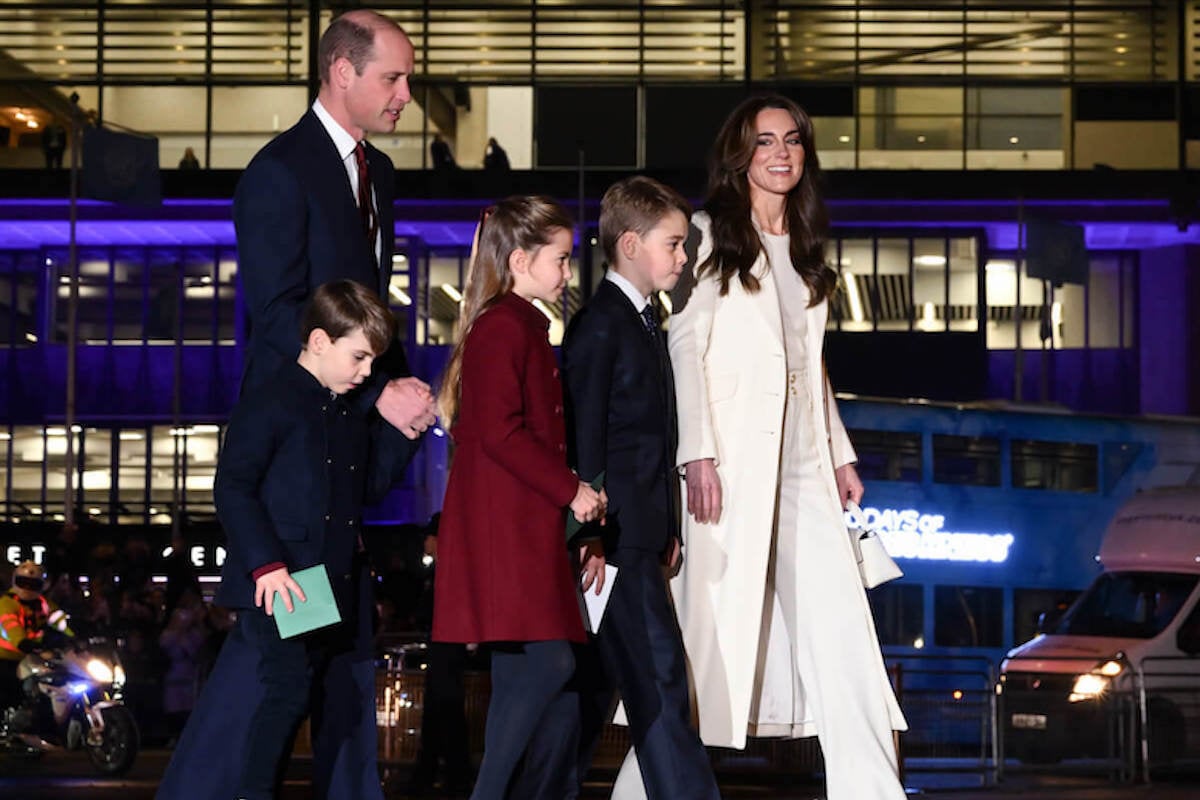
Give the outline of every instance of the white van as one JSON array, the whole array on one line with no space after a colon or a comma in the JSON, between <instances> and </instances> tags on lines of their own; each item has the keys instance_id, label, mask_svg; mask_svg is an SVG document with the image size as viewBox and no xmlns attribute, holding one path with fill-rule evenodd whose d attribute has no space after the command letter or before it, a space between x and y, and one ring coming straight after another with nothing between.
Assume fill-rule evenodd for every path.
<instances>
[{"instance_id":1,"label":"white van","mask_svg":"<svg viewBox=\"0 0 1200 800\"><path fill-rule=\"evenodd\" d=\"M1005 753L1032 762L1051 762L1070 757L1102 757L1113 754L1115 737L1137 718L1136 672L1141 669L1146 678L1150 762L1167 761L1200 748L1200 725L1195 701L1200 685L1200 555L1200 486L1145 491L1125 503L1108 526L1098 558L1104 570L1059 619L1039 626L1044 632L1008 653L1000 667Z\"/></svg>"}]
</instances>

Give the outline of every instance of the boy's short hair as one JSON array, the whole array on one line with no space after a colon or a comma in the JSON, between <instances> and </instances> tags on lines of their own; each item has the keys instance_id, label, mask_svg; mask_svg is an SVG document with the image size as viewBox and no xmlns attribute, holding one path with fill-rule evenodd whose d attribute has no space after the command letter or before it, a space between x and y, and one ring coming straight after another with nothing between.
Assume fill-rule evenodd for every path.
<instances>
[{"instance_id":1,"label":"boy's short hair","mask_svg":"<svg viewBox=\"0 0 1200 800\"><path fill-rule=\"evenodd\" d=\"M376 357L387 350L396 333L397 323L392 313L374 291L359 283L349 280L338 280L323 284L315 290L308 303L303 314L300 334L302 343L306 343L313 330L322 328L333 341L356 330L361 328Z\"/></svg>"},{"instance_id":2,"label":"boy's short hair","mask_svg":"<svg viewBox=\"0 0 1200 800\"><path fill-rule=\"evenodd\" d=\"M687 220L692 215L692 208L686 199L675 190L653 179L643 176L634 176L620 180L611 186L602 197L599 225L599 238L606 260L610 265L616 263L617 243L623 233L633 231L641 238L655 228L671 211L679 210Z\"/></svg>"}]
</instances>

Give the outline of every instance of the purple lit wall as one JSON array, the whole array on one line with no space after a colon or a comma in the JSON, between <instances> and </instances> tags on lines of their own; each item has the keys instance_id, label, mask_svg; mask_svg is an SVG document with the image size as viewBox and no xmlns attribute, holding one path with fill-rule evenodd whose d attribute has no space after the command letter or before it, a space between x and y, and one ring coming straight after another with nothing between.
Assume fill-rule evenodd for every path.
<instances>
[{"instance_id":1,"label":"purple lit wall","mask_svg":"<svg viewBox=\"0 0 1200 800\"><path fill-rule=\"evenodd\" d=\"M1180 414L1200 414L1200 393L1196 366L1200 351L1200 338L1195 311L1200 305L1200 246L1187 245L1150 249L1142 252L1139 289L1140 404L1141 413Z\"/></svg>"}]
</instances>

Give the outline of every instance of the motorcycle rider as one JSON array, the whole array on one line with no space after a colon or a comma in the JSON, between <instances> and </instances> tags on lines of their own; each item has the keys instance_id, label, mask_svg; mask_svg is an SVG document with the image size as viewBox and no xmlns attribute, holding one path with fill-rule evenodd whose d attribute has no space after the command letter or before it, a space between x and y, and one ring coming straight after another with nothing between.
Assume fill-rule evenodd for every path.
<instances>
[{"instance_id":1,"label":"motorcycle rider","mask_svg":"<svg viewBox=\"0 0 1200 800\"><path fill-rule=\"evenodd\" d=\"M11 588L0 599L0 734L6 733L7 710L22 704L22 688L17 676L17 664L28 654L44 647L44 636L49 629L69 637L74 635L68 626L67 615L43 594L45 583L45 573L41 566L28 559L14 569Z\"/></svg>"}]
</instances>

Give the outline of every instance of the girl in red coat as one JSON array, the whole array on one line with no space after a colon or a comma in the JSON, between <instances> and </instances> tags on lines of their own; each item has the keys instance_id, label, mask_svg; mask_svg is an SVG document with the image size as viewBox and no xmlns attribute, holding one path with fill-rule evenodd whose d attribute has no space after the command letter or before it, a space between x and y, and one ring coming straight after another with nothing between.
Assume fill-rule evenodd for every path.
<instances>
[{"instance_id":1,"label":"girl in red coat","mask_svg":"<svg viewBox=\"0 0 1200 800\"><path fill-rule=\"evenodd\" d=\"M576 591L577 580L564 538L564 508L584 523L604 516L606 498L581 481L567 466L562 392L558 369L548 339L549 319L533 303L556 304L571 275L572 222L564 210L548 197L512 197L485 211L465 287L459 334L439 396L443 419L450 423L455 448L439 532L439 560L435 591L433 640L492 644L492 693L485 732L485 751L472 800L502 799L513 772L543 714L559 697L575 666L570 643L585 640ZM602 571L603 557L582 549L586 585Z\"/></svg>"}]
</instances>

